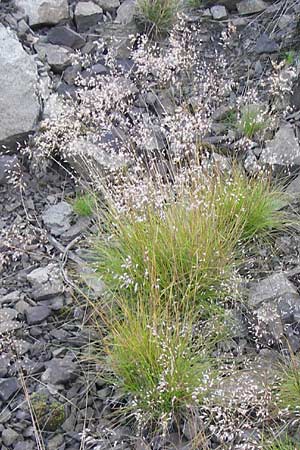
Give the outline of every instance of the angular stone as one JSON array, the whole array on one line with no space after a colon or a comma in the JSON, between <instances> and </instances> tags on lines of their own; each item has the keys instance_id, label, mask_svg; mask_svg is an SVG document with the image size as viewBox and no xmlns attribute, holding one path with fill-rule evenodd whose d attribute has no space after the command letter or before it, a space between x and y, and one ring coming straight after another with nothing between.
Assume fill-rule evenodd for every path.
<instances>
[{"instance_id":1,"label":"angular stone","mask_svg":"<svg viewBox=\"0 0 300 450\"><path fill-rule=\"evenodd\" d=\"M65 48L57 45L49 44L39 43L35 45L35 48L38 53L40 58L44 61L46 61L54 72L61 73L67 66L71 64L71 52Z\"/></svg>"},{"instance_id":2,"label":"angular stone","mask_svg":"<svg viewBox=\"0 0 300 450\"><path fill-rule=\"evenodd\" d=\"M25 441L17 443L14 447L14 450L34 450L35 448L35 444L34 442L30 440L31 441Z\"/></svg>"},{"instance_id":3,"label":"angular stone","mask_svg":"<svg viewBox=\"0 0 300 450\"><path fill-rule=\"evenodd\" d=\"M16 377L12 377L10 378L6 378L0 379L0 399L5 402L9 400L18 390L20 386Z\"/></svg>"},{"instance_id":4,"label":"angular stone","mask_svg":"<svg viewBox=\"0 0 300 450\"><path fill-rule=\"evenodd\" d=\"M268 6L268 4L262 0L242 0L241 2L237 3L237 9L239 13L239 14L244 15L252 14L264 11Z\"/></svg>"},{"instance_id":5,"label":"angular stone","mask_svg":"<svg viewBox=\"0 0 300 450\"><path fill-rule=\"evenodd\" d=\"M216 5L211 8L211 12L213 19L217 20L221 20L227 18L227 12L225 6L221 5Z\"/></svg>"},{"instance_id":6,"label":"angular stone","mask_svg":"<svg viewBox=\"0 0 300 450\"><path fill-rule=\"evenodd\" d=\"M63 360L63 359L54 358L46 365L48 366L46 370L42 376L42 382L52 384L54 385L59 384L66 384L69 382L74 380L77 376L77 365L73 362L67 359Z\"/></svg>"},{"instance_id":7,"label":"angular stone","mask_svg":"<svg viewBox=\"0 0 300 450\"><path fill-rule=\"evenodd\" d=\"M9 446L13 445L18 439L19 435L16 431L11 428L6 428L8 429L3 430L2 435L2 442L5 444L3 445Z\"/></svg>"},{"instance_id":8,"label":"angular stone","mask_svg":"<svg viewBox=\"0 0 300 450\"><path fill-rule=\"evenodd\" d=\"M69 18L69 11L68 0L15 0L16 7L24 12L28 17L30 26L51 25L55 25L61 21Z\"/></svg>"},{"instance_id":9,"label":"angular stone","mask_svg":"<svg viewBox=\"0 0 300 450\"><path fill-rule=\"evenodd\" d=\"M263 33L258 39L256 43L255 50L255 52L259 54L266 53L268 54L278 52L279 50L279 45L265 33Z\"/></svg>"},{"instance_id":10,"label":"angular stone","mask_svg":"<svg viewBox=\"0 0 300 450\"><path fill-rule=\"evenodd\" d=\"M36 124L40 113L40 106L38 92L38 77L36 64L30 56L26 53L14 34L0 24L0 129L0 144L10 145L22 140L29 133L34 130Z\"/></svg>"},{"instance_id":11,"label":"angular stone","mask_svg":"<svg viewBox=\"0 0 300 450\"><path fill-rule=\"evenodd\" d=\"M95 3L101 7L104 11L107 11L112 12L120 6L120 1L118 0L95 0Z\"/></svg>"},{"instance_id":12,"label":"angular stone","mask_svg":"<svg viewBox=\"0 0 300 450\"><path fill-rule=\"evenodd\" d=\"M300 148L298 140L296 138L293 127L287 125L283 125L278 131L275 136L273 140L266 142L266 148L263 149L259 160L261 164L271 167L284 168L284 167L299 166L300 164Z\"/></svg>"},{"instance_id":13,"label":"angular stone","mask_svg":"<svg viewBox=\"0 0 300 450\"><path fill-rule=\"evenodd\" d=\"M26 319L28 325L35 325L41 323L51 315L51 309L46 306L42 305L37 305L39 306L34 306L27 309L25 313Z\"/></svg>"},{"instance_id":14,"label":"angular stone","mask_svg":"<svg viewBox=\"0 0 300 450\"><path fill-rule=\"evenodd\" d=\"M136 0L124 0L119 8L118 7L117 13L116 22L121 24L126 25L132 22L136 13L137 9L137 4Z\"/></svg>"},{"instance_id":15,"label":"angular stone","mask_svg":"<svg viewBox=\"0 0 300 450\"><path fill-rule=\"evenodd\" d=\"M91 1L85 2L80 1L76 6L74 15L77 28L77 30L82 32L86 31L91 27L97 25L101 21L103 16L103 12L102 8Z\"/></svg>"},{"instance_id":16,"label":"angular stone","mask_svg":"<svg viewBox=\"0 0 300 450\"><path fill-rule=\"evenodd\" d=\"M50 229L51 233L56 236L60 235L69 229L71 225L70 220L73 212L72 208L68 203L63 201L56 204L46 209L42 216L44 223L48 229Z\"/></svg>"},{"instance_id":17,"label":"angular stone","mask_svg":"<svg viewBox=\"0 0 300 450\"><path fill-rule=\"evenodd\" d=\"M48 41L52 44L66 46L75 49L79 49L84 46L86 42L84 38L78 33L71 29L66 26L58 26L53 28L48 32L47 37Z\"/></svg>"},{"instance_id":18,"label":"angular stone","mask_svg":"<svg viewBox=\"0 0 300 450\"><path fill-rule=\"evenodd\" d=\"M269 277L262 280L256 283L250 288L248 298L248 304L252 307L256 307L262 303L280 299L280 297L287 294L299 296L295 286L289 281L283 273L275 273Z\"/></svg>"},{"instance_id":19,"label":"angular stone","mask_svg":"<svg viewBox=\"0 0 300 450\"><path fill-rule=\"evenodd\" d=\"M27 275L27 280L32 284L33 288L32 296L36 300L45 300L63 293L64 291L64 287L60 272L58 266L54 264L49 264L48 266L36 269L31 272Z\"/></svg>"}]
</instances>

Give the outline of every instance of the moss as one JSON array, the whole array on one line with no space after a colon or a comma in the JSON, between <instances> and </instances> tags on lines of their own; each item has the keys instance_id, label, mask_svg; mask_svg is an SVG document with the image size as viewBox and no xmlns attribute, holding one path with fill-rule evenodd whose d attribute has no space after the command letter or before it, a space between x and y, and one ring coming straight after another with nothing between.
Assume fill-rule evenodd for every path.
<instances>
[{"instance_id":1,"label":"moss","mask_svg":"<svg viewBox=\"0 0 300 450\"><path fill-rule=\"evenodd\" d=\"M61 426L65 419L64 405L56 401L50 401L46 394L41 394L37 393L32 395L31 399L31 403L35 418L40 429L47 431L55 431Z\"/></svg>"}]
</instances>

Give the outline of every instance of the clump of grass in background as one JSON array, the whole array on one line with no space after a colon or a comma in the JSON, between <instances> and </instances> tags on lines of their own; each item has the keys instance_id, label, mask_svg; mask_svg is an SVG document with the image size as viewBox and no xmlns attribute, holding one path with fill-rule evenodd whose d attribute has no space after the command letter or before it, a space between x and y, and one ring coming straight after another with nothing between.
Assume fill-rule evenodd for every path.
<instances>
[{"instance_id":1,"label":"clump of grass in background","mask_svg":"<svg viewBox=\"0 0 300 450\"><path fill-rule=\"evenodd\" d=\"M75 213L80 216L84 217L88 217L93 215L95 211L97 203L94 195L87 193L82 195L77 196L75 200L72 203L73 208Z\"/></svg>"},{"instance_id":2,"label":"clump of grass in background","mask_svg":"<svg viewBox=\"0 0 300 450\"><path fill-rule=\"evenodd\" d=\"M241 116L237 124L238 128L245 137L252 139L256 134L261 132L267 128L268 124L267 115L262 109L259 105L246 105L241 112Z\"/></svg>"},{"instance_id":3,"label":"clump of grass in background","mask_svg":"<svg viewBox=\"0 0 300 450\"><path fill-rule=\"evenodd\" d=\"M138 0L137 4L138 10L138 19L145 27L147 31L151 34L158 35L162 33L166 33L171 30L172 27L176 21L178 13L180 9L180 0Z\"/></svg>"}]
</instances>

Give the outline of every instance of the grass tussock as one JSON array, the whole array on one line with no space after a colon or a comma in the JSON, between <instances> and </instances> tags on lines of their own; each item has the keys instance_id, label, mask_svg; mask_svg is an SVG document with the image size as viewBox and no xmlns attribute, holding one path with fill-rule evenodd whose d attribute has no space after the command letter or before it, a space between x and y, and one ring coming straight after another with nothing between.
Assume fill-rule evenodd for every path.
<instances>
[{"instance_id":1,"label":"grass tussock","mask_svg":"<svg viewBox=\"0 0 300 450\"><path fill-rule=\"evenodd\" d=\"M123 303L123 318L112 322L107 342L106 352L108 356L108 364L114 375L114 383L121 387L124 394L128 394L130 400L127 404L128 411L134 415L141 427L153 428L159 426L165 429L175 420L179 420L188 414L189 409L201 404L203 398L211 388L215 373L214 363L209 354L212 342L202 339L193 332L192 322L178 316L176 318L166 315L166 310L144 311L144 301L142 301L138 310L132 311L130 307L124 309Z\"/></svg>"},{"instance_id":2,"label":"grass tussock","mask_svg":"<svg viewBox=\"0 0 300 450\"><path fill-rule=\"evenodd\" d=\"M169 31L176 21L178 13L180 9L180 4L179 0L138 0L137 4L138 8L138 19L145 27L147 31L151 34L157 35L165 33Z\"/></svg>"},{"instance_id":3,"label":"grass tussock","mask_svg":"<svg viewBox=\"0 0 300 450\"><path fill-rule=\"evenodd\" d=\"M110 291L135 299L137 295L150 299L154 298L166 303L171 297L185 307L196 308L204 318L216 312L218 303L226 297L228 282L232 283L232 276L239 261L239 249L241 245L256 236L264 236L289 226L290 222L286 213L280 209L284 204L285 197L281 190L273 187L268 178L260 178L250 179L236 167L231 174L217 174L195 179L191 182L178 185L176 193L170 186L162 207L158 207L151 201L144 205L141 212L131 211L121 214L112 209L106 217L105 230L95 242L96 266L98 271Z\"/></svg>"},{"instance_id":4,"label":"grass tussock","mask_svg":"<svg viewBox=\"0 0 300 450\"><path fill-rule=\"evenodd\" d=\"M76 197L72 204L75 213L79 216L84 217L88 217L93 215L95 211L96 207L96 201L95 197L91 194L87 193L88 194L79 195Z\"/></svg>"},{"instance_id":5,"label":"grass tussock","mask_svg":"<svg viewBox=\"0 0 300 450\"><path fill-rule=\"evenodd\" d=\"M282 371L282 375L281 380L278 391L279 406L283 409L287 410L291 412L299 412L300 408L300 362L298 357L293 356L289 365L284 367Z\"/></svg>"}]
</instances>

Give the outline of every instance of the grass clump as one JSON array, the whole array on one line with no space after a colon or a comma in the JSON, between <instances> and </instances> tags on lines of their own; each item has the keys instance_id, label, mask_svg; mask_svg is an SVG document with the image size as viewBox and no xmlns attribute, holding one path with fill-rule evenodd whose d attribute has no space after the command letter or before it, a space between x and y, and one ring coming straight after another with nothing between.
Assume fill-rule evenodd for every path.
<instances>
[{"instance_id":1,"label":"grass clump","mask_svg":"<svg viewBox=\"0 0 300 450\"><path fill-rule=\"evenodd\" d=\"M96 206L96 202L95 197L91 194L87 193L76 197L72 204L75 213L79 216L84 217L88 217L92 216L95 210Z\"/></svg>"},{"instance_id":2,"label":"grass clump","mask_svg":"<svg viewBox=\"0 0 300 450\"><path fill-rule=\"evenodd\" d=\"M237 125L238 128L243 135L249 139L251 139L258 133L260 133L266 129L268 125L267 116L259 105L249 105L245 106L241 112L241 115Z\"/></svg>"},{"instance_id":3,"label":"grass clump","mask_svg":"<svg viewBox=\"0 0 300 450\"><path fill-rule=\"evenodd\" d=\"M147 31L151 34L157 35L165 33L169 31L176 21L180 6L179 0L138 0L137 7L138 5L138 19L140 23L144 25Z\"/></svg>"},{"instance_id":4,"label":"grass clump","mask_svg":"<svg viewBox=\"0 0 300 450\"><path fill-rule=\"evenodd\" d=\"M282 378L279 387L278 394L279 402L279 406L283 409L293 412L299 412L300 408L300 363L299 358L293 356L291 361L288 366L283 368Z\"/></svg>"},{"instance_id":5,"label":"grass clump","mask_svg":"<svg viewBox=\"0 0 300 450\"><path fill-rule=\"evenodd\" d=\"M238 263L237 250L241 242L246 242L258 235L266 235L271 232L288 226L288 218L280 208L284 203L284 196L281 190L273 187L265 177L250 179L239 168L233 168L232 173L227 175L219 174L198 177L180 185L175 195L172 187L168 190L161 208L150 202L137 215L135 210L120 215L115 209L106 217L105 229L95 243L95 254L96 268L110 291L123 295L127 295L133 299L141 295L148 299L159 297L161 302L167 302L170 297L186 307L195 308L204 317L209 317L217 311L227 293L227 286Z\"/></svg>"},{"instance_id":6,"label":"grass clump","mask_svg":"<svg viewBox=\"0 0 300 450\"><path fill-rule=\"evenodd\" d=\"M287 438L283 439L280 439L276 440L271 444L268 445L263 448L266 450L299 450L299 444L297 447L296 445L291 439Z\"/></svg>"},{"instance_id":7,"label":"grass clump","mask_svg":"<svg viewBox=\"0 0 300 450\"><path fill-rule=\"evenodd\" d=\"M204 346L203 342L198 342L192 333L191 324L180 320L171 320L161 311L157 314L147 315L143 309L133 312L129 308L124 315L124 320L117 320L112 327L107 349L110 367L117 378L116 384L121 387L124 393L129 395L130 400L127 406L138 420L140 426L154 427L159 425L165 429L176 419L186 415L189 408L200 403L210 387L213 372L212 363L207 351L208 345Z\"/></svg>"}]
</instances>

